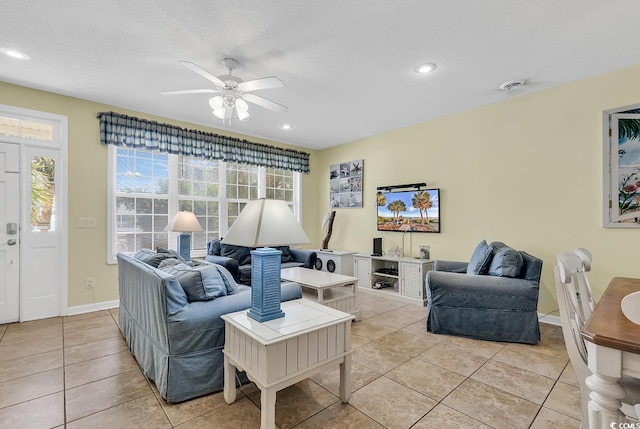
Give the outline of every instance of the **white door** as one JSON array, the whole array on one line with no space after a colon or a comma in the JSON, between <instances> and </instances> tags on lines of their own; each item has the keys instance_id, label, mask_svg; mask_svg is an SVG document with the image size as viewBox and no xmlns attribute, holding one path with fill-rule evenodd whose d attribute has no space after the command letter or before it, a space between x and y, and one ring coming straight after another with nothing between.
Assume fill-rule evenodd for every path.
<instances>
[{"instance_id":1,"label":"white door","mask_svg":"<svg viewBox=\"0 0 640 429\"><path fill-rule=\"evenodd\" d=\"M61 249L62 230L59 219L64 214L59 206L60 174L60 150L23 146L21 155L23 178L22 176L24 194L22 215L21 248L23 267L20 278L20 321L25 321L57 316L61 314L63 302L61 280L62 276Z\"/></svg>"},{"instance_id":2,"label":"white door","mask_svg":"<svg viewBox=\"0 0 640 429\"><path fill-rule=\"evenodd\" d=\"M19 144L0 143L0 324L19 320L19 293L20 289L19 268L19 249L20 245L19 234Z\"/></svg>"}]
</instances>

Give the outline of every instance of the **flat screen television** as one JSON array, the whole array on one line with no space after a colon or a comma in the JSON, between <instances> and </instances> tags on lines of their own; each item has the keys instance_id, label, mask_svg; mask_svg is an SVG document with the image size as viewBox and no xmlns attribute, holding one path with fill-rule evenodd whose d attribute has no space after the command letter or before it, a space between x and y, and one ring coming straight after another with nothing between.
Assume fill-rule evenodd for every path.
<instances>
[{"instance_id":1,"label":"flat screen television","mask_svg":"<svg viewBox=\"0 0 640 429\"><path fill-rule=\"evenodd\" d=\"M377 231L440 233L440 191L437 187L432 189L386 192L377 192Z\"/></svg>"}]
</instances>

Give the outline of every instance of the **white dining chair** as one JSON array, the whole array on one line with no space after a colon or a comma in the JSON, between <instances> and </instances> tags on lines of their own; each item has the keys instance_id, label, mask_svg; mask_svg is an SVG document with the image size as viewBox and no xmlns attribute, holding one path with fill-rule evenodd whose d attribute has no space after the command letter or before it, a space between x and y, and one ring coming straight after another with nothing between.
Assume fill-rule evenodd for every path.
<instances>
[{"instance_id":1,"label":"white dining chair","mask_svg":"<svg viewBox=\"0 0 640 429\"><path fill-rule=\"evenodd\" d=\"M578 276L578 288L577 293L579 294L583 320L585 321L589 319L595 307L595 303L593 299L589 279L586 273L591 271L592 254L587 248L575 248L572 252L579 257L580 261L577 267L577 271L583 273L583 275Z\"/></svg>"},{"instance_id":2,"label":"white dining chair","mask_svg":"<svg viewBox=\"0 0 640 429\"><path fill-rule=\"evenodd\" d=\"M591 270L591 253L585 249L576 249L571 253L557 253L557 265L554 270L559 309L564 340L570 360L580 385L582 406L582 428L588 428L588 405L590 390L586 384L586 380L592 373L587 365L587 351L584 340L581 334L583 327L590 316L595 306L586 272ZM637 405L634 411L634 405L640 403L640 380L624 376L619 382L625 390L626 396L621 400L622 404L621 410L630 422L638 422Z\"/></svg>"}]
</instances>

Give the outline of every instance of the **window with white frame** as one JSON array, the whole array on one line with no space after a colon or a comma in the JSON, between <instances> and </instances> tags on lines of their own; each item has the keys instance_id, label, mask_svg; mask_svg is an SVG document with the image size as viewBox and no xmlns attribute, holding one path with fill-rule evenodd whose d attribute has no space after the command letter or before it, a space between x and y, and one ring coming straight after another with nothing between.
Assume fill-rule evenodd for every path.
<instances>
[{"instance_id":1,"label":"window with white frame","mask_svg":"<svg viewBox=\"0 0 640 429\"><path fill-rule=\"evenodd\" d=\"M227 211L226 220L227 230L231 227L246 204L250 199L254 199L264 195L259 192L259 167L239 164L226 164L226 181L225 185L226 193L226 203Z\"/></svg>"},{"instance_id":2,"label":"window with white frame","mask_svg":"<svg viewBox=\"0 0 640 429\"><path fill-rule=\"evenodd\" d=\"M294 174L292 171L267 168L266 171L266 198L271 199L285 200L290 202L294 201Z\"/></svg>"},{"instance_id":3,"label":"window with white frame","mask_svg":"<svg viewBox=\"0 0 640 429\"><path fill-rule=\"evenodd\" d=\"M220 166L217 161L209 161L197 158L180 156L176 156L178 160L178 211L193 211L204 231L192 233L191 249L204 249L208 241L219 237L219 176Z\"/></svg>"},{"instance_id":4,"label":"window with white frame","mask_svg":"<svg viewBox=\"0 0 640 429\"><path fill-rule=\"evenodd\" d=\"M135 252L143 248L175 248L177 237L163 230L178 210L185 210L193 212L203 228L204 232L194 233L191 241L193 256L205 255L206 245L210 240L224 236L248 201L260 197L285 200L298 217L300 212L300 173L289 171L182 156L117 147L110 145L108 150L111 162L109 171L111 187L109 192L110 210L108 257L110 263L116 263L115 255L119 252Z\"/></svg>"}]
</instances>

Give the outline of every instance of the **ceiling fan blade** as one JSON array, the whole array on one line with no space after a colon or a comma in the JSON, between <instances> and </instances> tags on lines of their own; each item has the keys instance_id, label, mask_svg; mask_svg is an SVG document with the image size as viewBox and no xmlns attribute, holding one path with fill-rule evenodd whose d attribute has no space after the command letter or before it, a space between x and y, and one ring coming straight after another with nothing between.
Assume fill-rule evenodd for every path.
<instances>
[{"instance_id":1,"label":"ceiling fan blade","mask_svg":"<svg viewBox=\"0 0 640 429\"><path fill-rule=\"evenodd\" d=\"M165 91L161 91L160 94L165 95L174 95L195 94L208 93L213 94L222 92L215 89L193 89L191 90L179 90Z\"/></svg>"},{"instance_id":2,"label":"ceiling fan blade","mask_svg":"<svg viewBox=\"0 0 640 429\"><path fill-rule=\"evenodd\" d=\"M274 76L262 78L242 82L238 84L238 89L245 92L273 88L278 88L284 86L283 81Z\"/></svg>"},{"instance_id":3,"label":"ceiling fan blade","mask_svg":"<svg viewBox=\"0 0 640 429\"><path fill-rule=\"evenodd\" d=\"M288 111L287 107L264 98L253 94L244 94L243 99L264 108L277 112L284 113Z\"/></svg>"},{"instance_id":4,"label":"ceiling fan blade","mask_svg":"<svg viewBox=\"0 0 640 429\"><path fill-rule=\"evenodd\" d=\"M218 86L224 87L225 86L224 82L217 77L208 72L197 65L191 62L187 61L178 61L183 64L188 68Z\"/></svg>"}]
</instances>

